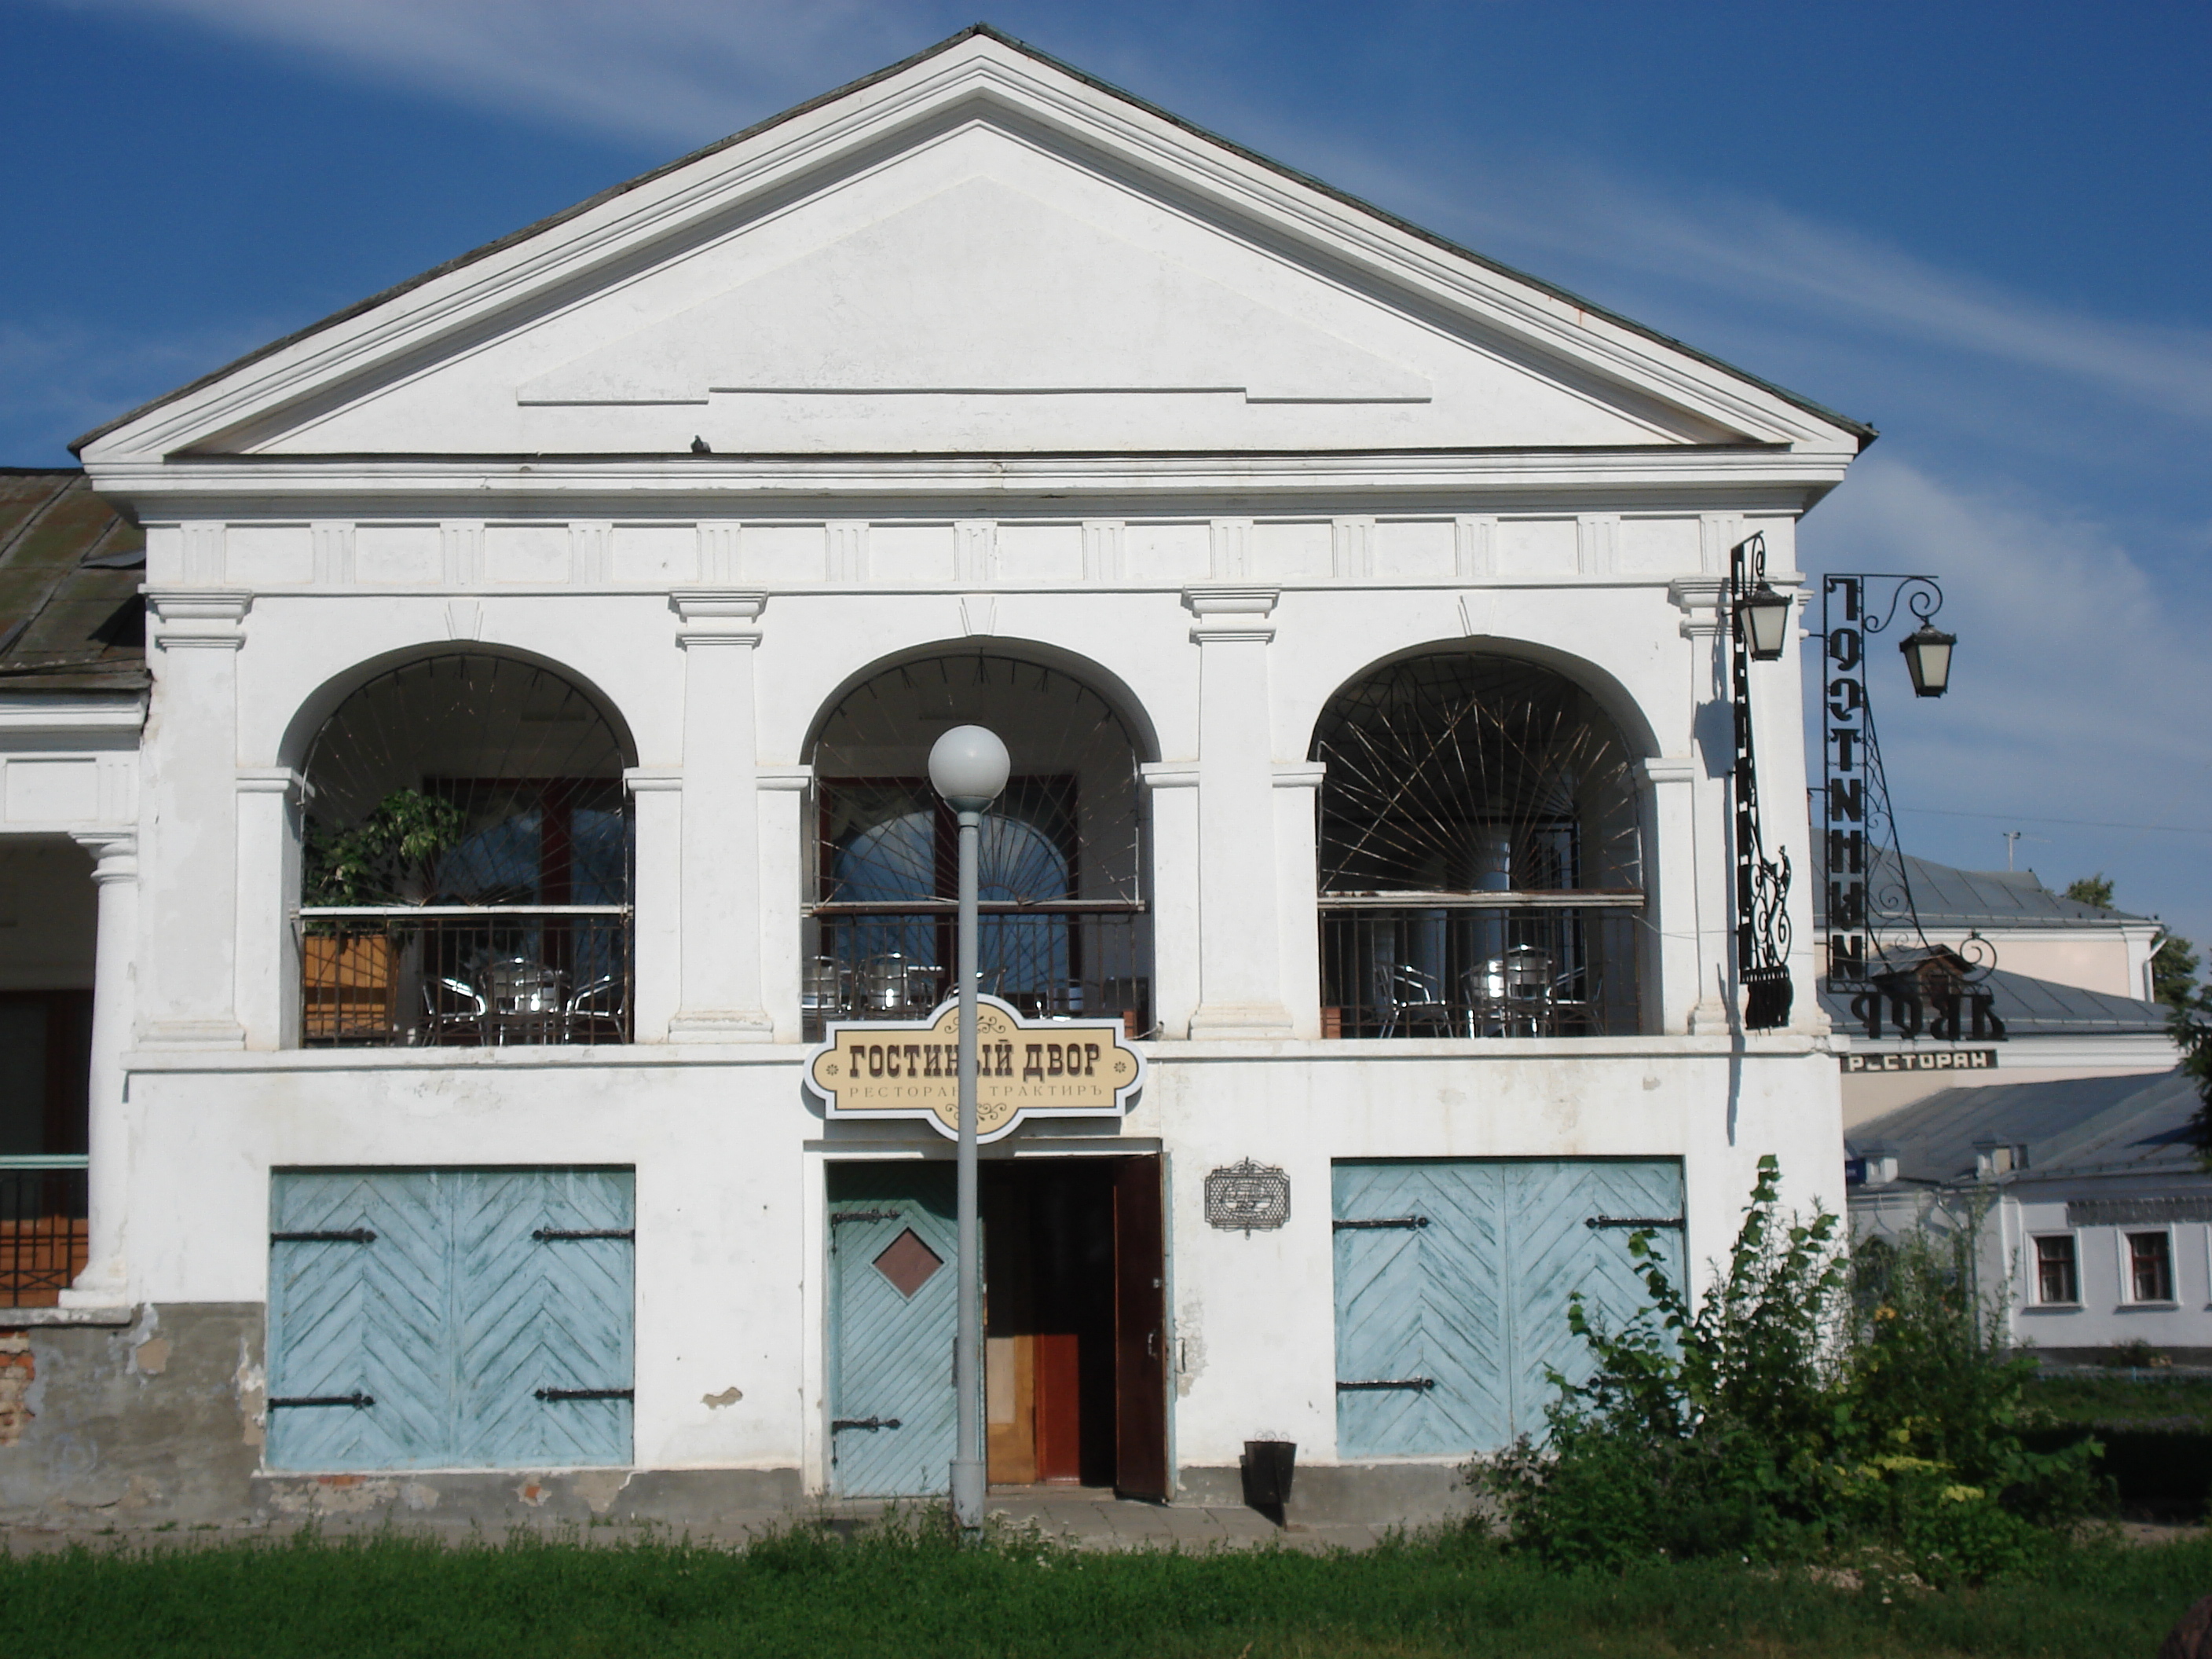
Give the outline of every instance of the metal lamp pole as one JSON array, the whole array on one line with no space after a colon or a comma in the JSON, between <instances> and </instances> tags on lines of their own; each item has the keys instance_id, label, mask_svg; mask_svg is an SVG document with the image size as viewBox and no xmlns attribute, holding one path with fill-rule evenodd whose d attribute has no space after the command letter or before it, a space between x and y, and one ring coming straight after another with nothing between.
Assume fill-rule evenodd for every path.
<instances>
[{"instance_id":1,"label":"metal lamp pole","mask_svg":"<svg viewBox=\"0 0 2212 1659\"><path fill-rule=\"evenodd\" d=\"M957 814L958 827L958 899L956 970L959 1003L957 1069L958 1129L956 1187L957 1308L954 1368L957 1440L951 1472L951 1490L956 1520L964 1533L981 1530L987 1489L987 1468L981 1437L981 1297L978 1212L977 1114L977 1024L979 844L981 815L1004 788L1010 769L1008 752L995 734L978 726L960 726L944 732L932 750L928 769L933 787Z\"/></svg>"}]
</instances>

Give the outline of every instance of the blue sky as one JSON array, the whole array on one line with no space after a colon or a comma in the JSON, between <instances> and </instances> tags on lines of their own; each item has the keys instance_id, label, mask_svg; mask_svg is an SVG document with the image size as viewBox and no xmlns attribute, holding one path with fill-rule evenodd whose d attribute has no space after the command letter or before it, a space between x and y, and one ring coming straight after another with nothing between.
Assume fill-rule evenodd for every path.
<instances>
[{"instance_id":1,"label":"blue sky","mask_svg":"<svg viewBox=\"0 0 2212 1659\"><path fill-rule=\"evenodd\" d=\"M1970 867L2003 867L2005 830L2052 885L2099 869L2117 878L2121 902L2212 940L2212 10L2192 5L1566 3L1217 5L1001 3L983 15L1000 27L1213 129L1881 428L1884 435L1803 531L1808 567L1936 572L1961 643L1954 695L1916 704L1892 663L1876 692L1908 849ZM0 264L0 462L64 463L70 436L252 346L696 146L931 43L976 17L969 4L718 0L0 0L0 154L9 248Z\"/></svg>"}]
</instances>

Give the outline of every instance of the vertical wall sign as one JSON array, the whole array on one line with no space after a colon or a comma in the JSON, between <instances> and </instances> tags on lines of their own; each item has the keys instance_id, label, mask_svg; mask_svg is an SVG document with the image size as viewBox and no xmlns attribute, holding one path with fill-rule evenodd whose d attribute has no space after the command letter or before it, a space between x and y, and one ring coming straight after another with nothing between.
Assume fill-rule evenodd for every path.
<instances>
[{"instance_id":1,"label":"vertical wall sign","mask_svg":"<svg viewBox=\"0 0 2212 1659\"><path fill-rule=\"evenodd\" d=\"M1866 669L1869 645L1904 613L1926 625L1942 607L1944 595L1935 580L1922 574L1829 574L1823 584L1823 763L1828 989L1850 997L1852 1012L1870 1037L1929 1036L1942 1041L2002 1041L2006 1034L1988 993L1974 988L1995 965L1995 950L1977 934L1954 948L1930 945L1920 922L1884 771Z\"/></svg>"}]
</instances>

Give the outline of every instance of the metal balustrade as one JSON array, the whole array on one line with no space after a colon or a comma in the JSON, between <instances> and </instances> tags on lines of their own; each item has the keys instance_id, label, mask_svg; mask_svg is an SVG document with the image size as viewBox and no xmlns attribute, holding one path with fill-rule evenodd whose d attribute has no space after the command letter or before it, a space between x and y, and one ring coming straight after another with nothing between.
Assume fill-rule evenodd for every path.
<instances>
[{"instance_id":1,"label":"metal balustrade","mask_svg":"<svg viewBox=\"0 0 2212 1659\"><path fill-rule=\"evenodd\" d=\"M1067 901L1054 906L986 902L979 920L980 988L1032 1017L1119 1018L1132 1036L1151 1030L1150 919L1140 906L1123 902ZM828 1023L842 1020L907 1020L925 1018L951 994L955 908L948 902L894 906L823 904L814 907L806 921L802 1003L806 1040L819 1041Z\"/></svg>"},{"instance_id":2,"label":"metal balustrade","mask_svg":"<svg viewBox=\"0 0 2212 1659\"><path fill-rule=\"evenodd\" d=\"M57 1305L59 1295L84 1267L88 1255L87 1160L83 1154L0 1156L0 1307L48 1307Z\"/></svg>"},{"instance_id":3,"label":"metal balustrade","mask_svg":"<svg viewBox=\"0 0 2212 1659\"><path fill-rule=\"evenodd\" d=\"M1630 1035L1641 1029L1638 971L1640 896L1564 894L1536 896L1431 896L1376 895L1324 901L1320 921L1324 1036L1475 1039Z\"/></svg>"},{"instance_id":4,"label":"metal balustrade","mask_svg":"<svg viewBox=\"0 0 2212 1659\"><path fill-rule=\"evenodd\" d=\"M631 1039L632 928L629 906L457 906L306 907L298 912L302 984L301 1036L306 1046L489 1046L629 1042Z\"/></svg>"}]
</instances>

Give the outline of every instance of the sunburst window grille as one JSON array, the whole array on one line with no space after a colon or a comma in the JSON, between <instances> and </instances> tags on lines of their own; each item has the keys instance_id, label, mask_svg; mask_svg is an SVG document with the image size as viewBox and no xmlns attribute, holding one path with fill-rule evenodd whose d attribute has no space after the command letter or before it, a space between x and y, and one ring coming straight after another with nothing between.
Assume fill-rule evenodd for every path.
<instances>
[{"instance_id":1,"label":"sunburst window grille","mask_svg":"<svg viewBox=\"0 0 2212 1659\"><path fill-rule=\"evenodd\" d=\"M625 747L606 714L574 684L544 668L483 653L433 656L381 674L348 696L319 732L302 769L311 788L302 833L301 927L304 1039L312 1045L626 1042L630 1024L632 831L622 779Z\"/></svg>"},{"instance_id":2,"label":"sunburst window grille","mask_svg":"<svg viewBox=\"0 0 2212 1659\"><path fill-rule=\"evenodd\" d=\"M1320 801L1319 871L1325 1027L1347 1036L1551 1036L1637 1030L1642 853L1632 758L1614 723L1589 694L1563 676L1529 663L1472 653L1443 653L1395 662L1346 687L1328 702L1317 725L1312 757L1326 766Z\"/></svg>"},{"instance_id":3,"label":"sunburst window grille","mask_svg":"<svg viewBox=\"0 0 2212 1659\"><path fill-rule=\"evenodd\" d=\"M983 818L979 850L981 987L1034 1015L1118 1016L1137 1032L1150 1028L1151 925L1144 896L1139 753L1121 719L1102 696L1067 673L1008 657L981 653L933 658L878 674L845 696L825 720L815 750L816 809L806 926L806 1017L814 1032L832 1019L907 1018L926 1013L951 993L957 884L957 822L927 782L927 754L939 735L955 724L984 724L1006 741L1013 763L1008 787Z\"/></svg>"}]
</instances>

